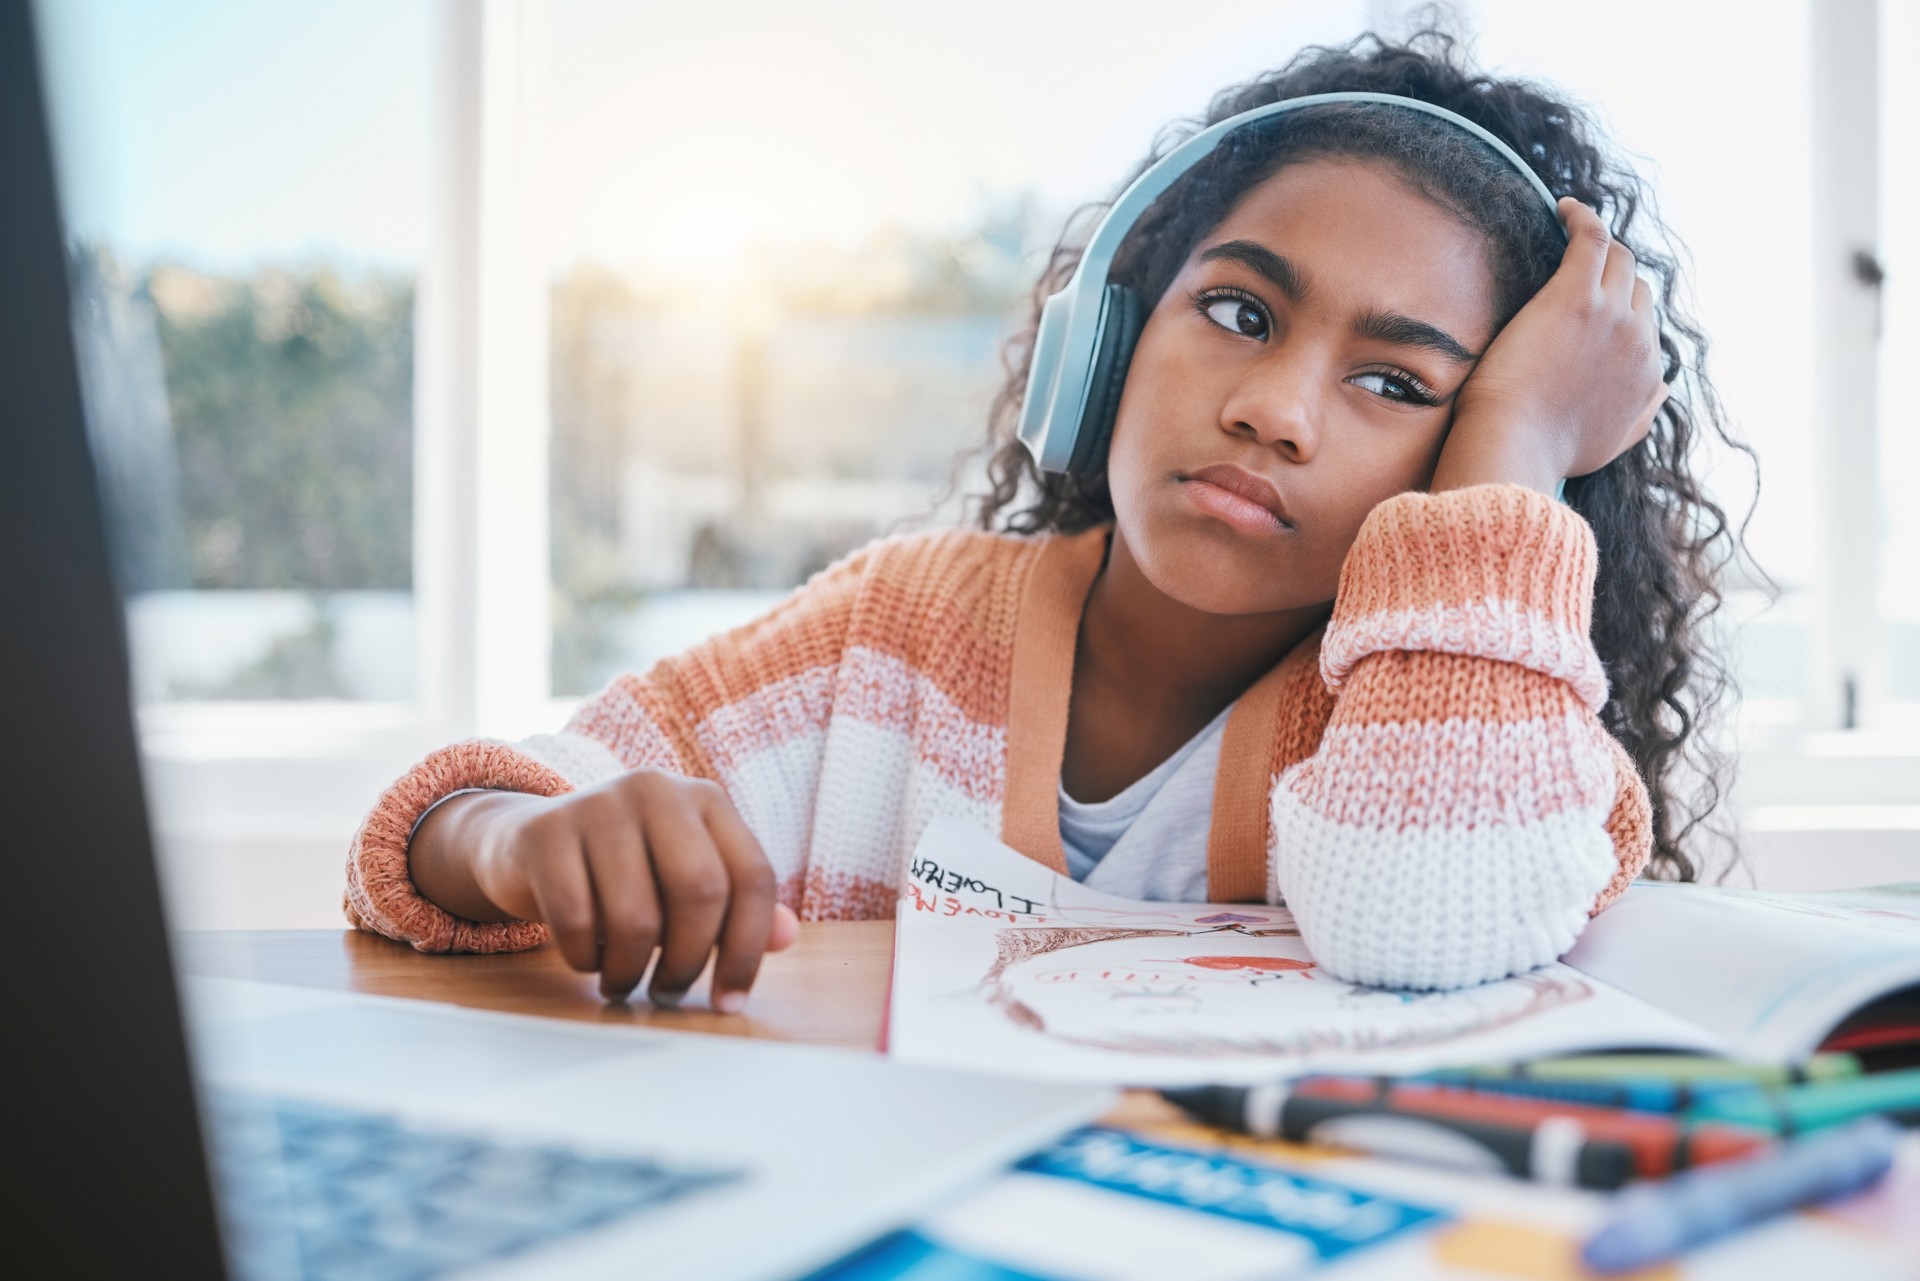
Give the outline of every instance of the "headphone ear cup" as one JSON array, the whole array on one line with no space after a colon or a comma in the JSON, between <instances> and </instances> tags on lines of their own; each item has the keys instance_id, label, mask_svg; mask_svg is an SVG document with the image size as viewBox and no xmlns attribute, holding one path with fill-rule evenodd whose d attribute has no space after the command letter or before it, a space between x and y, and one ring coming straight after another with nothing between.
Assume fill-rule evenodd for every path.
<instances>
[{"instance_id":1,"label":"headphone ear cup","mask_svg":"<svg viewBox=\"0 0 1920 1281\"><path fill-rule=\"evenodd\" d=\"M1088 379L1088 392L1069 465L1070 472L1084 476L1103 468L1130 361L1144 324L1144 308L1138 295L1126 285L1110 283L1105 286L1100 330Z\"/></svg>"}]
</instances>

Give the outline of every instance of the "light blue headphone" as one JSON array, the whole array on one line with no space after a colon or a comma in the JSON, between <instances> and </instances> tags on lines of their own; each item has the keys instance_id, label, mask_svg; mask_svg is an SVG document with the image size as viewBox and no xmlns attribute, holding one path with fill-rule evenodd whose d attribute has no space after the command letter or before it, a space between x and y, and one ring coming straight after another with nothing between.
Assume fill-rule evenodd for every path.
<instances>
[{"instance_id":1,"label":"light blue headphone","mask_svg":"<svg viewBox=\"0 0 1920 1281\"><path fill-rule=\"evenodd\" d=\"M1455 113L1418 99L1370 92L1334 92L1281 100L1220 121L1186 141L1134 180L1109 209L1093 233L1069 282L1046 300L1040 317L1017 433L1043 471L1086 474L1102 466L1131 355L1145 321L1145 304L1132 288L1105 279L1117 250L1140 216L1163 191L1216 148L1230 133L1292 110L1332 103L1380 103L1411 109L1445 120L1485 142L1529 181L1558 221L1557 202L1541 178L1506 144L1485 129Z\"/></svg>"}]
</instances>

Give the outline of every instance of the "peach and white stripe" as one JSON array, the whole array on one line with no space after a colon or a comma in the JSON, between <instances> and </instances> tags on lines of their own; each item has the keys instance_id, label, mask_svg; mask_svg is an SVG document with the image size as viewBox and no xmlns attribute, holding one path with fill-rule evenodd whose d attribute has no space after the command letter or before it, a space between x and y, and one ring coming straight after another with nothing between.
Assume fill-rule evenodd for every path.
<instances>
[{"instance_id":1,"label":"peach and white stripe","mask_svg":"<svg viewBox=\"0 0 1920 1281\"><path fill-rule=\"evenodd\" d=\"M1494 659L1523 666L1565 681L1590 711L1597 713L1607 702L1608 685L1604 669L1586 634L1513 600L1482 598L1462 602L1437 603L1419 608L1378 612L1345 620L1322 647L1321 671L1329 687L1339 688L1359 661L1371 654L1399 651L1442 653Z\"/></svg>"},{"instance_id":2,"label":"peach and white stripe","mask_svg":"<svg viewBox=\"0 0 1920 1281\"><path fill-rule=\"evenodd\" d=\"M662 728L634 696L627 684L629 677L615 681L574 714L563 733L603 744L628 770L650 768L682 773L684 765Z\"/></svg>"},{"instance_id":3,"label":"peach and white stripe","mask_svg":"<svg viewBox=\"0 0 1920 1281\"><path fill-rule=\"evenodd\" d=\"M575 788L593 786L641 766L630 766L599 740L582 734L562 732L555 734L534 734L514 744L520 751L564 778Z\"/></svg>"},{"instance_id":4,"label":"peach and white stripe","mask_svg":"<svg viewBox=\"0 0 1920 1281\"><path fill-rule=\"evenodd\" d=\"M1330 726L1314 756L1289 772L1288 795L1323 818L1363 831L1392 834L1411 828L1525 823L1570 810L1595 811L1604 819L1618 786L1613 762L1591 721L1570 716L1502 723L1471 718Z\"/></svg>"}]
</instances>

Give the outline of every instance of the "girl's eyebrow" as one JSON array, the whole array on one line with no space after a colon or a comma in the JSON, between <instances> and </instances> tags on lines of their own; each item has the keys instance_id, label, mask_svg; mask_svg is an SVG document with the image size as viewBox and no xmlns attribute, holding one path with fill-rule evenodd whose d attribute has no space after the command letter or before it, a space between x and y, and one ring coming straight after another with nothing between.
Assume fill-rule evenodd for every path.
<instances>
[{"instance_id":1,"label":"girl's eyebrow","mask_svg":"<svg viewBox=\"0 0 1920 1281\"><path fill-rule=\"evenodd\" d=\"M1429 349L1457 364L1470 364L1478 360L1481 354L1470 351L1451 335L1431 324L1396 312L1383 312L1370 309L1355 319L1352 330L1355 336L1396 345Z\"/></svg>"},{"instance_id":2,"label":"girl's eyebrow","mask_svg":"<svg viewBox=\"0 0 1920 1281\"><path fill-rule=\"evenodd\" d=\"M1369 310L1354 320L1353 333L1360 338L1431 350L1456 364L1472 364L1482 355L1471 351L1451 335L1436 326L1401 313ZM1239 263L1265 278L1295 304L1302 302L1311 290L1310 278L1287 258L1252 240L1237 239L1206 248L1199 256L1201 263L1222 260Z\"/></svg>"},{"instance_id":3,"label":"girl's eyebrow","mask_svg":"<svg viewBox=\"0 0 1920 1281\"><path fill-rule=\"evenodd\" d=\"M1236 262L1251 269L1279 288L1289 301L1298 304L1306 298L1311 288L1310 280L1290 260L1254 241L1238 239L1212 246L1201 253L1198 259L1202 262L1224 260Z\"/></svg>"}]
</instances>

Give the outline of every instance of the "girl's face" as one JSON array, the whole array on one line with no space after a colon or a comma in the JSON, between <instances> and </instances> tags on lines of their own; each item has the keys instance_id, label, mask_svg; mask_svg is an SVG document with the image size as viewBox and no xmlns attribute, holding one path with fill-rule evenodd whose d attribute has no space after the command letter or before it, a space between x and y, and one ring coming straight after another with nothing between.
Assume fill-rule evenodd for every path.
<instances>
[{"instance_id":1,"label":"girl's face","mask_svg":"<svg viewBox=\"0 0 1920 1281\"><path fill-rule=\"evenodd\" d=\"M1482 236L1378 163L1332 157L1293 163L1249 191L1216 230L1204 237L1149 317L1131 362L1114 429L1107 474L1116 516L1115 554L1130 556L1157 590L1192 608L1215 614L1254 614L1331 602L1343 560L1368 512L1385 498L1429 484L1451 421L1453 398L1493 336L1493 278Z\"/></svg>"}]
</instances>

